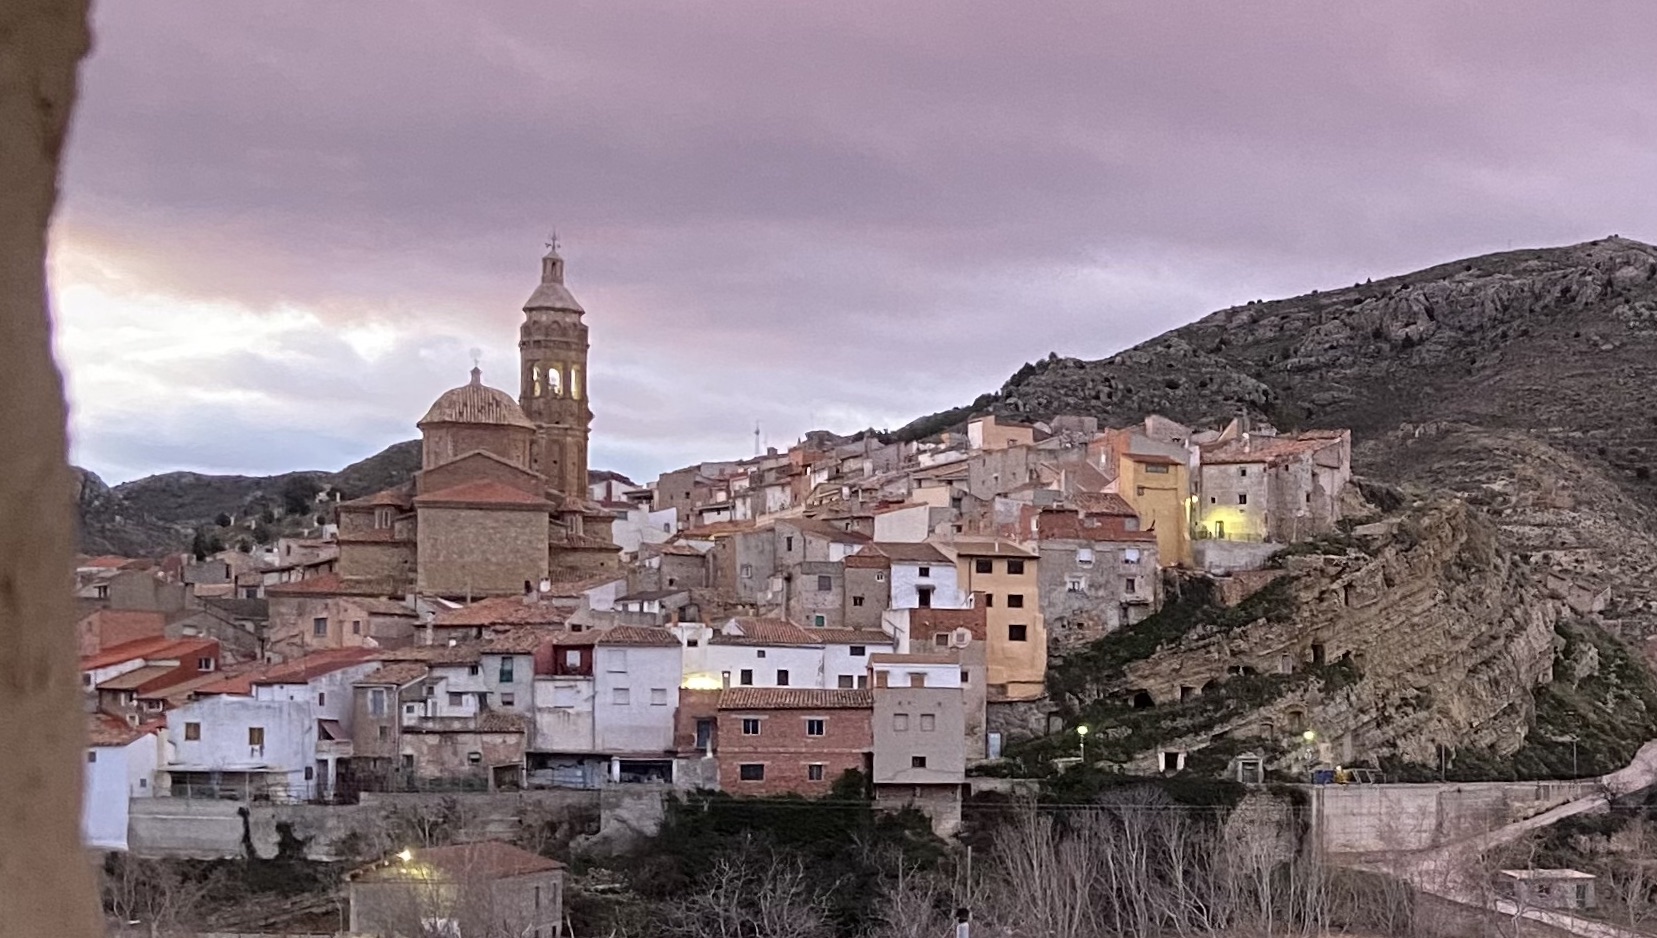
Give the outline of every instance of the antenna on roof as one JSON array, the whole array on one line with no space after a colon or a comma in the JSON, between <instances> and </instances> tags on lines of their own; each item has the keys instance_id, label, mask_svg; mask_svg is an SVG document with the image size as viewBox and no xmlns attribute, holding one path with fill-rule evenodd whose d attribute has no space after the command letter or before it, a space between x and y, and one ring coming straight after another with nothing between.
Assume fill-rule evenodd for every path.
<instances>
[{"instance_id":1,"label":"antenna on roof","mask_svg":"<svg viewBox=\"0 0 1657 938\"><path fill-rule=\"evenodd\" d=\"M754 428L754 456L760 455L761 449L761 427L760 422L756 420Z\"/></svg>"}]
</instances>

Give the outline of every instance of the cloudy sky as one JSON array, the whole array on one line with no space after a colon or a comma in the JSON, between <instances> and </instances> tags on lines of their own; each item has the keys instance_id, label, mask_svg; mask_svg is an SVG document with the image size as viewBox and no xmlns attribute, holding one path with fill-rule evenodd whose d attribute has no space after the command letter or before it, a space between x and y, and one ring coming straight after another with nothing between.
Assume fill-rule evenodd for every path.
<instances>
[{"instance_id":1,"label":"cloudy sky","mask_svg":"<svg viewBox=\"0 0 1657 938\"><path fill-rule=\"evenodd\" d=\"M1048 352L1099 358L1235 301L1294 294L1503 248L1587 240L1611 233L1657 240L1657 21L1647 0L1509 0L1500 7L1450 0L1266 3L953 0L592 0L249 3L101 0L71 145L52 257L59 347L72 395L75 459L114 482L173 468L235 473L338 467L406 437L436 394L465 380L471 347L482 348L485 379L514 393L516 332L547 231L556 226L592 332L593 463L642 477L698 459L747 455L756 423L780 447L808 428L892 427L995 388L1023 362Z\"/></svg>"}]
</instances>

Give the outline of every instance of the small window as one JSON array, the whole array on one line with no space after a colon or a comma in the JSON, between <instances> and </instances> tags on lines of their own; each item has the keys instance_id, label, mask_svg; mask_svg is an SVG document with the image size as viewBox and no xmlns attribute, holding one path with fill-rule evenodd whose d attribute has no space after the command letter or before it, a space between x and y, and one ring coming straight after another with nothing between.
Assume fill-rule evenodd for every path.
<instances>
[{"instance_id":1,"label":"small window","mask_svg":"<svg viewBox=\"0 0 1657 938\"><path fill-rule=\"evenodd\" d=\"M742 669L739 673L739 684L743 686L752 686L754 682L752 669Z\"/></svg>"},{"instance_id":2,"label":"small window","mask_svg":"<svg viewBox=\"0 0 1657 938\"><path fill-rule=\"evenodd\" d=\"M849 647L849 655L853 657L862 657L866 655L866 646L858 645L853 645Z\"/></svg>"},{"instance_id":3,"label":"small window","mask_svg":"<svg viewBox=\"0 0 1657 938\"><path fill-rule=\"evenodd\" d=\"M1066 576L1066 590L1072 592L1085 592L1087 588L1087 577L1075 574Z\"/></svg>"},{"instance_id":4,"label":"small window","mask_svg":"<svg viewBox=\"0 0 1657 938\"><path fill-rule=\"evenodd\" d=\"M822 592L832 591L833 586L833 580L831 576L825 575L819 575L817 578L817 591Z\"/></svg>"},{"instance_id":5,"label":"small window","mask_svg":"<svg viewBox=\"0 0 1657 938\"><path fill-rule=\"evenodd\" d=\"M826 615L821 614L813 615L813 627L826 627L827 624Z\"/></svg>"},{"instance_id":6,"label":"small window","mask_svg":"<svg viewBox=\"0 0 1657 938\"><path fill-rule=\"evenodd\" d=\"M963 669L960 673L960 680L963 685L968 685L970 682L969 672Z\"/></svg>"},{"instance_id":7,"label":"small window","mask_svg":"<svg viewBox=\"0 0 1657 938\"><path fill-rule=\"evenodd\" d=\"M515 659L511 656L503 656L500 662L499 673L499 683L507 684L514 683L515 679Z\"/></svg>"},{"instance_id":8,"label":"small window","mask_svg":"<svg viewBox=\"0 0 1657 938\"><path fill-rule=\"evenodd\" d=\"M360 620L352 620L352 634L357 635L362 635L362 624Z\"/></svg>"},{"instance_id":9,"label":"small window","mask_svg":"<svg viewBox=\"0 0 1657 938\"><path fill-rule=\"evenodd\" d=\"M785 539L785 551L790 552L794 550L794 536L787 536Z\"/></svg>"},{"instance_id":10,"label":"small window","mask_svg":"<svg viewBox=\"0 0 1657 938\"><path fill-rule=\"evenodd\" d=\"M927 767L927 757L922 755L913 755L911 758L911 767L917 769L923 769Z\"/></svg>"},{"instance_id":11,"label":"small window","mask_svg":"<svg viewBox=\"0 0 1657 938\"><path fill-rule=\"evenodd\" d=\"M766 658L767 654L766 649L760 649L756 651L756 657L762 659Z\"/></svg>"},{"instance_id":12,"label":"small window","mask_svg":"<svg viewBox=\"0 0 1657 938\"><path fill-rule=\"evenodd\" d=\"M630 704L630 689L623 687L612 688L612 705L621 706L625 706Z\"/></svg>"},{"instance_id":13,"label":"small window","mask_svg":"<svg viewBox=\"0 0 1657 938\"><path fill-rule=\"evenodd\" d=\"M850 675L840 675L837 680L837 686L841 689L852 689L854 686L854 676Z\"/></svg>"},{"instance_id":14,"label":"small window","mask_svg":"<svg viewBox=\"0 0 1657 938\"><path fill-rule=\"evenodd\" d=\"M875 582L880 583L886 581L886 573L883 571L877 571L875 575Z\"/></svg>"},{"instance_id":15,"label":"small window","mask_svg":"<svg viewBox=\"0 0 1657 938\"><path fill-rule=\"evenodd\" d=\"M197 665L197 670L203 672L209 672L214 670L214 660L209 657L198 658Z\"/></svg>"},{"instance_id":16,"label":"small window","mask_svg":"<svg viewBox=\"0 0 1657 938\"><path fill-rule=\"evenodd\" d=\"M742 564L740 568L740 577L746 579L752 578L753 574L753 569L751 564Z\"/></svg>"},{"instance_id":17,"label":"small window","mask_svg":"<svg viewBox=\"0 0 1657 938\"><path fill-rule=\"evenodd\" d=\"M1028 641L1028 627L1024 624L1011 624L1008 628L1008 635L1009 641L1016 642L1024 642Z\"/></svg>"},{"instance_id":18,"label":"small window","mask_svg":"<svg viewBox=\"0 0 1657 938\"><path fill-rule=\"evenodd\" d=\"M188 741L199 741L201 738L201 724L198 722L186 722L184 725L184 738Z\"/></svg>"},{"instance_id":19,"label":"small window","mask_svg":"<svg viewBox=\"0 0 1657 938\"><path fill-rule=\"evenodd\" d=\"M761 720L758 718L743 718L741 722L742 735L749 736L756 736L761 734Z\"/></svg>"},{"instance_id":20,"label":"small window","mask_svg":"<svg viewBox=\"0 0 1657 938\"><path fill-rule=\"evenodd\" d=\"M95 763L97 755L95 750L87 750L87 757L86 761L89 763Z\"/></svg>"},{"instance_id":21,"label":"small window","mask_svg":"<svg viewBox=\"0 0 1657 938\"><path fill-rule=\"evenodd\" d=\"M265 733L263 727L256 726L248 728L248 742L249 746L263 746L265 741Z\"/></svg>"},{"instance_id":22,"label":"small window","mask_svg":"<svg viewBox=\"0 0 1657 938\"><path fill-rule=\"evenodd\" d=\"M826 721L820 718L815 718L806 720L806 735L812 737L821 737L825 735Z\"/></svg>"},{"instance_id":23,"label":"small window","mask_svg":"<svg viewBox=\"0 0 1657 938\"><path fill-rule=\"evenodd\" d=\"M941 648L948 647L949 639L950 636L946 633L939 633L934 636L934 645Z\"/></svg>"},{"instance_id":24,"label":"small window","mask_svg":"<svg viewBox=\"0 0 1657 938\"><path fill-rule=\"evenodd\" d=\"M754 763L739 764L739 779L742 781L748 781L752 782L763 781L765 777L765 765Z\"/></svg>"},{"instance_id":25,"label":"small window","mask_svg":"<svg viewBox=\"0 0 1657 938\"><path fill-rule=\"evenodd\" d=\"M381 688L369 689L368 698L368 707L370 716L377 717L383 717L386 712L386 702L387 698L386 691ZM431 692L432 688L428 685L426 689L428 696Z\"/></svg>"},{"instance_id":26,"label":"small window","mask_svg":"<svg viewBox=\"0 0 1657 938\"><path fill-rule=\"evenodd\" d=\"M1239 467L1239 477L1246 477L1248 474L1248 470L1246 466L1241 466L1243 467Z\"/></svg>"},{"instance_id":27,"label":"small window","mask_svg":"<svg viewBox=\"0 0 1657 938\"><path fill-rule=\"evenodd\" d=\"M566 668L576 669L580 667L581 663L581 652L577 649L567 649L565 653L564 663Z\"/></svg>"},{"instance_id":28,"label":"small window","mask_svg":"<svg viewBox=\"0 0 1657 938\"><path fill-rule=\"evenodd\" d=\"M1018 594L1014 593L1007 596L1007 608L1024 608L1024 598L1023 594Z\"/></svg>"},{"instance_id":29,"label":"small window","mask_svg":"<svg viewBox=\"0 0 1657 938\"><path fill-rule=\"evenodd\" d=\"M909 687L914 688L923 688L927 686L926 680L926 676L924 672L908 672L907 678Z\"/></svg>"},{"instance_id":30,"label":"small window","mask_svg":"<svg viewBox=\"0 0 1657 938\"><path fill-rule=\"evenodd\" d=\"M666 688L651 688L651 706L666 706L668 703L668 693Z\"/></svg>"},{"instance_id":31,"label":"small window","mask_svg":"<svg viewBox=\"0 0 1657 938\"><path fill-rule=\"evenodd\" d=\"M314 766L306 766L304 770L304 780L309 781L314 780Z\"/></svg>"},{"instance_id":32,"label":"small window","mask_svg":"<svg viewBox=\"0 0 1657 938\"><path fill-rule=\"evenodd\" d=\"M974 561L974 569L976 573L983 574L988 574L993 572L993 560L986 558L979 558Z\"/></svg>"},{"instance_id":33,"label":"small window","mask_svg":"<svg viewBox=\"0 0 1657 938\"><path fill-rule=\"evenodd\" d=\"M788 669L778 669L776 673L776 685L780 687L790 686L790 677Z\"/></svg>"},{"instance_id":34,"label":"small window","mask_svg":"<svg viewBox=\"0 0 1657 938\"><path fill-rule=\"evenodd\" d=\"M904 713L895 713L893 716L893 730L897 732L906 732L908 729L908 714Z\"/></svg>"},{"instance_id":35,"label":"small window","mask_svg":"<svg viewBox=\"0 0 1657 938\"><path fill-rule=\"evenodd\" d=\"M1133 577L1128 577L1124 579L1124 593L1133 594L1137 592L1137 578Z\"/></svg>"},{"instance_id":36,"label":"small window","mask_svg":"<svg viewBox=\"0 0 1657 938\"><path fill-rule=\"evenodd\" d=\"M468 668L468 674L471 676L477 676L480 672L480 667L477 665L470 665Z\"/></svg>"},{"instance_id":37,"label":"small window","mask_svg":"<svg viewBox=\"0 0 1657 938\"><path fill-rule=\"evenodd\" d=\"M982 594L984 598L984 608L994 608L994 594L992 593L986 592Z\"/></svg>"},{"instance_id":38,"label":"small window","mask_svg":"<svg viewBox=\"0 0 1657 938\"><path fill-rule=\"evenodd\" d=\"M503 692L500 696L500 704L504 707L511 707L515 706L515 693Z\"/></svg>"},{"instance_id":39,"label":"small window","mask_svg":"<svg viewBox=\"0 0 1657 938\"><path fill-rule=\"evenodd\" d=\"M855 607L863 607L865 599L862 595L852 597L852 605Z\"/></svg>"},{"instance_id":40,"label":"small window","mask_svg":"<svg viewBox=\"0 0 1657 938\"><path fill-rule=\"evenodd\" d=\"M388 739L388 727L384 725L377 726L377 735L379 741L384 741Z\"/></svg>"},{"instance_id":41,"label":"small window","mask_svg":"<svg viewBox=\"0 0 1657 938\"><path fill-rule=\"evenodd\" d=\"M918 576L922 578L927 578L931 576L931 568L928 566L920 566L918 569Z\"/></svg>"},{"instance_id":42,"label":"small window","mask_svg":"<svg viewBox=\"0 0 1657 938\"><path fill-rule=\"evenodd\" d=\"M1238 505L1247 505L1247 493L1238 493Z\"/></svg>"},{"instance_id":43,"label":"small window","mask_svg":"<svg viewBox=\"0 0 1657 938\"><path fill-rule=\"evenodd\" d=\"M1076 554L1076 563L1080 566L1089 566L1093 565L1095 558L1094 551L1090 548L1079 548Z\"/></svg>"},{"instance_id":44,"label":"small window","mask_svg":"<svg viewBox=\"0 0 1657 938\"><path fill-rule=\"evenodd\" d=\"M317 704L320 708L326 706L326 692L319 692L317 696Z\"/></svg>"},{"instance_id":45,"label":"small window","mask_svg":"<svg viewBox=\"0 0 1657 938\"><path fill-rule=\"evenodd\" d=\"M459 707L464 705L464 694L452 692L448 694L448 704L452 707Z\"/></svg>"},{"instance_id":46,"label":"small window","mask_svg":"<svg viewBox=\"0 0 1657 938\"><path fill-rule=\"evenodd\" d=\"M1170 470L1169 466L1165 464L1146 464L1144 468L1147 474L1168 474Z\"/></svg>"},{"instance_id":47,"label":"small window","mask_svg":"<svg viewBox=\"0 0 1657 938\"><path fill-rule=\"evenodd\" d=\"M821 763L813 763L807 765L808 775L808 781L823 781L825 774L825 766Z\"/></svg>"},{"instance_id":48,"label":"small window","mask_svg":"<svg viewBox=\"0 0 1657 938\"><path fill-rule=\"evenodd\" d=\"M1123 551L1123 564L1138 564L1141 560L1141 551L1137 548L1128 548Z\"/></svg>"},{"instance_id":49,"label":"small window","mask_svg":"<svg viewBox=\"0 0 1657 938\"><path fill-rule=\"evenodd\" d=\"M931 732L935 730L935 723L936 719L935 714L921 714L919 718L919 729L923 732Z\"/></svg>"},{"instance_id":50,"label":"small window","mask_svg":"<svg viewBox=\"0 0 1657 938\"><path fill-rule=\"evenodd\" d=\"M1007 573L1010 575L1022 575L1025 571L1025 561L1021 560L1007 560Z\"/></svg>"},{"instance_id":51,"label":"small window","mask_svg":"<svg viewBox=\"0 0 1657 938\"><path fill-rule=\"evenodd\" d=\"M313 635L316 637L325 637L328 633L328 619L325 617L315 617L313 620Z\"/></svg>"}]
</instances>

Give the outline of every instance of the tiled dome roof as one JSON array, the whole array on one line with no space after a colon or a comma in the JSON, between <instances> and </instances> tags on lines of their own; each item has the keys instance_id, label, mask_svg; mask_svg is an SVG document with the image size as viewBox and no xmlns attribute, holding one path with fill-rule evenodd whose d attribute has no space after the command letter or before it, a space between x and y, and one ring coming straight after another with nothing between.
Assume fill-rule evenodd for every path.
<instances>
[{"instance_id":1,"label":"tiled dome roof","mask_svg":"<svg viewBox=\"0 0 1657 938\"><path fill-rule=\"evenodd\" d=\"M518 404L507 393L481 384L481 369L473 368L471 383L450 390L441 395L416 426L423 427L429 424L452 423L506 425L534 429L535 425L527 418Z\"/></svg>"}]
</instances>

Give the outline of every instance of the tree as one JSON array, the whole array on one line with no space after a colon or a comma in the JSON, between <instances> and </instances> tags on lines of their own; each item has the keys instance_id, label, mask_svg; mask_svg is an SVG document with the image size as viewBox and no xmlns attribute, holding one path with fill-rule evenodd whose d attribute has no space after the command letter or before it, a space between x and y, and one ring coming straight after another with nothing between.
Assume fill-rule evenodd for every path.
<instances>
[{"instance_id":1,"label":"tree","mask_svg":"<svg viewBox=\"0 0 1657 938\"><path fill-rule=\"evenodd\" d=\"M120 934L157 938L192 933L200 926L204 902L218 885L218 876L210 875L193 878L185 875L177 861L142 859L128 854L108 854L103 868L100 885L104 908L109 915L124 927Z\"/></svg>"},{"instance_id":2,"label":"tree","mask_svg":"<svg viewBox=\"0 0 1657 938\"><path fill-rule=\"evenodd\" d=\"M679 938L831 938L835 934L828 917L830 902L827 892L814 887L800 854L750 842L744 850L717 858L694 890L669 905L664 932Z\"/></svg>"},{"instance_id":3,"label":"tree","mask_svg":"<svg viewBox=\"0 0 1657 938\"><path fill-rule=\"evenodd\" d=\"M204 528L198 528L193 535L191 550L195 560L199 562L203 561L209 556L223 551L225 547L223 540L217 533L211 532Z\"/></svg>"},{"instance_id":4,"label":"tree","mask_svg":"<svg viewBox=\"0 0 1657 938\"><path fill-rule=\"evenodd\" d=\"M222 512L215 517L214 521L215 525L221 528L229 528L233 523L233 519L228 513Z\"/></svg>"},{"instance_id":5,"label":"tree","mask_svg":"<svg viewBox=\"0 0 1657 938\"><path fill-rule=\"evenodd\" d=\"M315 498L323 489L322 483L310 476L292 476L284 482L279 493L285 512L296 515L307 513Z\"/></svg>"}]
</instances>

